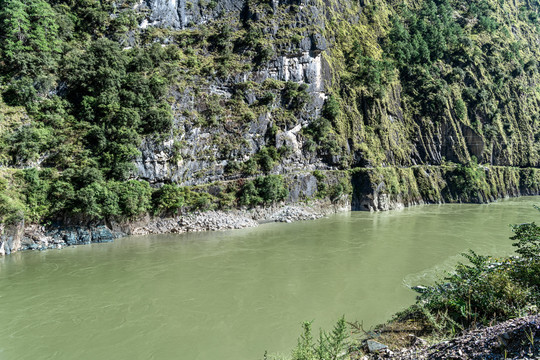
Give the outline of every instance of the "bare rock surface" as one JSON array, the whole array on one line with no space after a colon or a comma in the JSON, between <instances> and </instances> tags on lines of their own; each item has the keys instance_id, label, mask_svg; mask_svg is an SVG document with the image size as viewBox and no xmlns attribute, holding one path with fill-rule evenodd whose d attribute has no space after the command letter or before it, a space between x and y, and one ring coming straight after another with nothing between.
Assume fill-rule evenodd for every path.
<instances>
[{"instance_id":1,"label":"bare rock surface","mask_svg":"<svg viewBox=\"0 0 540 360\"><path fill-rule=\"evenodd\" d=\"M302 220L311 220L320 218L330 214L350 210L350 205L346 200L336 203L320 200L308 203L294 204L276 204L269 206L262 206L249 209L234 209L226 211L209 211L186 214L168 218L146 216L142 218L125 222L106 221L106 223L70 225L43 226L34 224L26 225L22 222L9 226L0 226L0 255L7 255L13 252L24 250L35 250L60 249L67 246L91 244L95 243L112 242L116 238L132 235L139 235L213 231L239 229L257 227L260 223L271 222L292 222Z\"/></svg>"},{"instance_id":2,"label":"bare rock surface","mask_svg":"<svg viewBox=\"0 0 540 360\"><path fill-rule=\"evenodd\" d=\"M514 319L489 327L484 327L468 331L456 338L427 347L421 340L411 347L392 352L388 350L364 356L363 359L388 359L411 360L434 359L432 360L455 359L495 360L502 359L540 359L540 315L533 315L525 317Z\"/></svg>"},{"instance_id":3,"label":"bare rock surface","mask_svg":"<svg viewBox=\"0 0 540 360\"><path fill-rule=\"evenodd\" d=\"M112 231L131 235L136 235L212 231L236 229L255 227L261 223L272 222L284 222L289 223L297 221L318 219L330 214L346 211L350 210L350 205L346 203L334 204L323 201L315 201L309 204L301 204L289 205L277 204L272 206L258 207L250 209L234 209L227 211L213 211L199 212L171 218L144 218L138 221L125 224L112 224Z\"/></svg>"},{"instance_id":4,"label":"bare rock surface","mask_svg":"<svg viewBox=\"0 0 540 360\"><path fill-rule=\"evenodd\" d=\"M324 213L316 209L297 206L286 206L282 208L282 209L271 215L270 219L277 222L285 222L289 223L294 221L305 220L312 220L324 217Z\"/></svg>"},{"instance_id":5,"label":"bare rock surface","mask_svg":"<svg viewBox=\"0 0 540 360\"><path fill-rule=\"evenodd\" d=\"M123 229L127 234L132 235L158 234L169 233L179 233L190 232L211 231L246 228L259 226L257 222L250 218L220 211L208 211L171 218L151 220L144 224L136 224Z\"/></svg>"}]
</instances>

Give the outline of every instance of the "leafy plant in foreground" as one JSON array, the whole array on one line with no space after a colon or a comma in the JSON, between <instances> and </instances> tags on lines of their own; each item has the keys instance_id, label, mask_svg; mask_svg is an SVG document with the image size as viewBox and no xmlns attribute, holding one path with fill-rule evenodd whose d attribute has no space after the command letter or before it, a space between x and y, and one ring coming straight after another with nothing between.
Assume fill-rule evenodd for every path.
<instances>
[{"instance_id":1,"label":"leafy plant in foreground","mask_svg":"<svg viewBox=\"0 0 540 360\"><path fill-rule=\"evenodd\" d=\"M470 327L477 323L486 324L496 321L502 321L528 313L532 306L537 306L540 302L540 228L534 222L513 226L514 235L510 239L515 241L516 252L519 256L496 259L489 256L479 255L472 251L467 254L463 254L470 264L459 263L456 267L455 272L447 275L443 280L426 289L422 289L422 294L418 297L417 304L411 309L430 323L435 331L445 333L452 333Z\"/></svg>"},{"instance_id":2,"label":"leafy plant in foreground","mask_svg":"<svg viewBox=\"0 0 540 360\"><path fill-rule=\"evenodd\" d=\"M337 322L333 329L330 333L320 330L318 342L315 342L312 335L312 322L304 322L302 326L303 328L303 332L298 340L298 346L293 350L292 357L293 360L337 360L343 357L348 344L347 324L343 316Z\"/></svg>"}]
</instances>

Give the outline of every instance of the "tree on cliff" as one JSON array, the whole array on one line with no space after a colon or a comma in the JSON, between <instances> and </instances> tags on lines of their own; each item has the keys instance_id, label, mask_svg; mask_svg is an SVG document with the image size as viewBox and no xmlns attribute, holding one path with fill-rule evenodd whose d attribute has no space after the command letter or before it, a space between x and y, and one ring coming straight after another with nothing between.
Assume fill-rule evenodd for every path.
<instances>
[{"instance_id":1,"label":"tree on cliff","mask_svg":"<svg viewBox=\"0 0 540 360\"><path fill-rule=\"evenodd\" d=\"M35 75L43 69L50 67L53 55L59 52L60 42L58 35L59 28L56 22L56 13L45 0L0 0L0 22L1 54L5 62L11 71L23 75Z\"/></svg>"}]
</instances>

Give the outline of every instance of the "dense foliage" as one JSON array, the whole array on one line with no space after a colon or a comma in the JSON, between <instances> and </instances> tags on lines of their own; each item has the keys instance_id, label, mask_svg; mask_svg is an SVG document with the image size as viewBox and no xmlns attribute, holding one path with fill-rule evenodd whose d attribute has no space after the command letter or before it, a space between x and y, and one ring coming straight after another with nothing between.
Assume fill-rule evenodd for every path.
<instances>
[{"instance_id":1,"label":"dense foliage","mask_svg":"<svg viewBox=\"0 0 540 360\"><path fill-rule=\"evenodd\" d=\"M100 171L94 168L79 170L68 169L60 173L56 170L46 169L39 171L34 168L10 172L0 178L0 214L4 222L14 222L24 219L33 222L48 220L58 220L68 217L75 217L81 215L88 219L98 220L111 217L131 219L146 213L169 216L196 210L228 209L241 206L251 207L283 201L289 194L282 177L278 175L259 176L249 181L232 182L226 185L192 186L179 186L175 184L166 184L159 188L151 188L148 182L136 180L118 181L104 179Z\"/></svg>"},{"instance_id":2,"label":"dense foliage","mask_svg":"<svg viewBox=\"0 0 540 360\"><path fill-rule=\"evenodd\" d=\"M57 219L78 214L97 219L113 216L131 217L150 212L156 214L174 214L184 210L223 208L240 205L254 206L283 200L288 194L280 176L257 178L211 195L204 189L165 184L161 189L152 189L147 182L135 180L133 162L144 137L156 139L172 135L173 115L169 96L172 89L187 81L200 81L193 77L225 74L239 64L233 57L232 41L243 50L262 47L254 31L245 40L235 36L232 25L226 22L216 25L216 33L195 31L174 33L154 28L142 29L138 27L146 13L135 10L136 1L89 0L85 1L44 0L0 0L0 7L0 122L0 164L11 169L2 174L3 188L0 214L8 222L24 216L31 221ZM240 84L234 97L225 105L217 94L199 94L204 104L199 114L193 114L194 122L202 126L216 126L226 113L250 121L257 116L245 104L243 99L251 86ZM288 115L301 110L309 100L305 85L292 82L267 81L254 108L260 112L273 108L283 108ZM230 161L227 168L230 173L240 172L245 176L268 174L287 151L287 146L278 150L273 146L267 146L243 163ZM257 62L268 61L261 50ZM211 57L200 52L203 45ZM247 53L250 60L255 54L251 50Z\"/></svg>"},{"instance_id":3,"label":"dense foliage","mask_svg":"<svg viewBox=\"0 0 540 360\"><path fill-rule=\"evenodd\" d=\"M253 206L255 205L275 203L284 200L288 195L288 191L284 184L281 176L277 175L269 175L264 177L260 177L252 181L248 181L243 187L241 192L240 203L244 205L249 205Z\"/></svg>"},{"instance_id":4,"label":"dense foliage","mask_svg":"<svg viewBox=\"0 0 540 360\"><path fill-rule=\"evenodd\" d=\"M0 149L3 165L30 168L5 179L16 180L11 186L11 202L5 201L6 214L13 205L13 197L20 199L17 204L30 220L37 221L44 218L78 213L97 218L114 215L135 216L151 209L151 191L148 183L135 181L122 182L130 178L142 136L168 132L172 124L171 106L165 101L173 75L166 66L177 60L176 48L163 47L158 44L129 48L121 46L126 35L138 25L139 17L131 8L135 2L93 1L80 2L33 0L1 0L0 5L0 89L3 100L0 105L6 109L23 107L26 113L20 121L9 122L14 117L0 117L4 124L0 136ZM34 166L42 167L42 171L34 170ZM24 190L17 194L16 188Z\"/></svg>"}]
</instances>

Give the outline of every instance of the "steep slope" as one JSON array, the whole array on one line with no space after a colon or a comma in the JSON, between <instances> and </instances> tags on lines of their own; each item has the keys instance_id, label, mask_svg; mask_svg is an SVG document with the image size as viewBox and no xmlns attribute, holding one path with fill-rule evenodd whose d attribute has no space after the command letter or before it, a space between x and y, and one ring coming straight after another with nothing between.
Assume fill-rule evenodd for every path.
<instances>
[{"instance_id":1,"label":"steep slope","mask_svg":"<svg viewBox=\"0 0 540 360\"><path fill-rule=\"evenodd\" d=\"M195 7L186 12L185 3L179 0L176 11L191 21L172 24L178 28L190 28L180 33L188 38L203 30L209 33L196 52L205 56L216 56L217 66L207 79L209 86L202 91L222 107L221 113L211 115L215 123L203 124L196 134L187 132L180 141L186 141L185 155L196 159L195 169L203 168L206 178L223 178L222 169L233 160L243 160L266 146L287 149L280 159L284 169L274 169L279 172L310 166L319 168L369 166L409 166L417 164L439 165L445 161L468 163L473 155L480 163L508 166L538 166L538 151L534 136L538 135L537 42L536 4L484 2L469 4L461 1L421 2L410 3L333 1L273 2L220 2L211 10ZM187 93L185 88L178 99L178 110L205 114L212 111L211 103L182 98ZM141 175L152 181L154 168L150 148L138 162ZM150 2L153 19L164 15L162 2ZM172 173L189 175L194 164L188 160ZM226 142L227 123L236 125L234 138ZM208 146L198 152L192 150L201 137ZM203 165L204 151L217 160ZM293 88L291 82L303 84L306 94ZM216 132L221 135L217 143L209 140ZM241 121L233 116L241 113L249 119ZM224 57L228 58L224 69L219 66ZM234 141L241 138L248 143L238 144ZM217 35L224 44L215 45ZM202 86L198 77L194 86Z\"/></svg>"}]
</instances>

